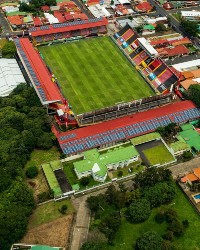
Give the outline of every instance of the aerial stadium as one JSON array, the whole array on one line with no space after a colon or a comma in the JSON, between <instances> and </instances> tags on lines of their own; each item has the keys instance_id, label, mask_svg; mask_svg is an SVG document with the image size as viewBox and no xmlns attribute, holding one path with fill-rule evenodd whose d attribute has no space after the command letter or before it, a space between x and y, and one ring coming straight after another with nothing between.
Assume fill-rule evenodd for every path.
<instances>
[{"instance_id":1,"label":"aerial stadium","mask_svg":"<svg viewBox=\"0 0 200 250\"><path fill-rule=\"evenodd\" d=\"M51 129L57 137L62 151L68 155L75 154L91 148L107 146L145 133L154 131L157 127L166 125L173 121L180 123L193 119L200 116L200 112L189 102L182 108L182 103L175 106L171 103L174 97L172 90L179 78L171 70L159 57L158 52L149 44L145 38L141 38L128 24L112 36L106 36L108 22L106 18L97 18L84 21L79 21L71 23L56 24L30 28L30 39L26 38L14 39L17 49L18 56L22 63L30 80L30 84L34 87L42 104L47 108L49 114L54 115L57 125ZM57 128L64 124L68 129L73 127L73 131L62 132ZM155 109L164 105L165 115L159 112L155 113ZM186 116L189 108L193 113L192 117Z\"/></svg>"}]
</instances>

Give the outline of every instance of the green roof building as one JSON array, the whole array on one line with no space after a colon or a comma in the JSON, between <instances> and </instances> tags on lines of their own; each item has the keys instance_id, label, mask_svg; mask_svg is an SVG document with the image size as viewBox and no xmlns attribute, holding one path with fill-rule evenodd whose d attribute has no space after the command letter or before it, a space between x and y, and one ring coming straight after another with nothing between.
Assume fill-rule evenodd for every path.
<instances>
[{"instance_id":1,"label":"green roof building","mask_svg":"<svg viewBox=\"0 0 200 250\"><path fill-rule=\"evenodd\" d=\"M79 180L80 178L92 175L95 181L104 182L107 176L107 171L112 169L116 169L115 170L119 167L123 167L128 165L132 162L137 161L139 155L137 151L134 146L130 145L130 146L125 145L127 146L121 146L110 149L107 152L103 153L99 153L97 149L92 149L85 152L84 153L84 159L74 163L74 170Z\"/></svg>"},{"instance_id":2,"label":"green roof building","mask_svg":"<svg viewBox=\"0 0 200 250\"><path fill-rule=\"evenodd\" d=\"M194 128L191 124L186 124L181 126L182 131L180 132L179 133L179 134L182 138L188 145L193 151L198 152L200 151L200 135Z\"/></svg>"}]
</instances>

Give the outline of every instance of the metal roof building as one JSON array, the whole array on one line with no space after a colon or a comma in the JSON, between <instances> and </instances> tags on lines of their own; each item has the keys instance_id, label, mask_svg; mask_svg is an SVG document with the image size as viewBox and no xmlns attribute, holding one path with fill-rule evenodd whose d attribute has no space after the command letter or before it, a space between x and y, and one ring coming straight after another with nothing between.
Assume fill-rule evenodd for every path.
<instances>
[{"instance_id":1,"label":"metal roof building","mask_svg":"<svg viewBox=\"0 0 200 250\"><path fill-rule=\"evenodd\" d=\"M14 59L7 59L4 58L0 59L0 96L2 97L7 96L12 92L15 87L21 83L25 83L26 82L24 78L16 60Z\"/></svg>"}]
</instances>

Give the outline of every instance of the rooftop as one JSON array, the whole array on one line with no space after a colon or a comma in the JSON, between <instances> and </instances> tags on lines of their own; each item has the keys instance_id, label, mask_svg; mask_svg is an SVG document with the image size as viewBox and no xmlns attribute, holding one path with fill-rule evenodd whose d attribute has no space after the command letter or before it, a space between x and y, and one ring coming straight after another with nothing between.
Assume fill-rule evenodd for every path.
<instances>
[{"instance_id":1,"label":"rooftop","mask_svg":"<svg viewBox=\"0 0 200 250\"><path fill-rule=\"evenodd\" d=\"M185 141L189 146L197 151L200 151L200 135L197 131L192 128L191 129L187 128L183 131L179 132L180 135ZM183 129L186 127L182 126L180 127Z\"/></svg>"},{"instance_id":2,"label":"rooftop","mask_svg":"<svg viewBox=\"0 0 200 250\"><path fill-rule=\"evenodd\" d=\"M189 145L185 142L181 141L177 141L175 142L170 144L170 146L173 150L175 153L183 150L188 150L189 152L190 148Z\"/></svg>"},{"instance_id":3,"label":"rooftop","mask_svg":"<svg viewBox=\"0 0 200 250\"><path fill-rule=\"evenodd\" d=\"M86 172L91 170L100 176L104 177L107 172L107 165L113 163L118 163L118 162L126 160L139 155L137 151L134 146L130 145L130 146L123 147L123 146L113 148L104 153L99 153L97 149L92 149L85 152L84 153L84 157L85 159L74 163L74 166L77 172L80 173Z\"/></svg>"},{"instance_id":4,"label":"rooftop","mask_svg":"<svg viewBox=\"0 0 200 250\"><path fill-rule=\"evenodd\" d=\"M155 132L151 133L144 135L136 137L132 139L131 138L131 143L134 145L138 145L146 142L154 140L161 137L159 133Z\"/></svg>"},{"instance_id":5,"label":"rooftop","mask_svg":"<svg viewBox=\"0 0 200 250\"><path fill-rule=\"evenodd\" d=\"M9 59L1 58L0 61L0 96L8 96L12 91L15 87L21 83L25 83L26 82L21 71L17 62L16 59Z\"/></svg>"}]
</instances>

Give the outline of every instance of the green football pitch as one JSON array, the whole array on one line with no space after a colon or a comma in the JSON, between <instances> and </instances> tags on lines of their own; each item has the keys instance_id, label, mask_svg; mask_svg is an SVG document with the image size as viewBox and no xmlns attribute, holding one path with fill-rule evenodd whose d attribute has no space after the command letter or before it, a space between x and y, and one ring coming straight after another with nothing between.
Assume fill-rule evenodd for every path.
<instances>
[{"instance_id":1,"label":"green football pitch","mask_svg":"<svg viewBox=\"0 0 200 250\"><path fill-rule=\"evenodd\" d=\"M39 50L42 54L46 63L51 69L53 73L57 78L64 96L69 102L76 115L113 105L120 102L126 102L154 95L153 91L119 49L112 41L109 37L101 37L99 38L92 38L69 43L49 46L39 47Z\"/></svg>"}]
</instances>

